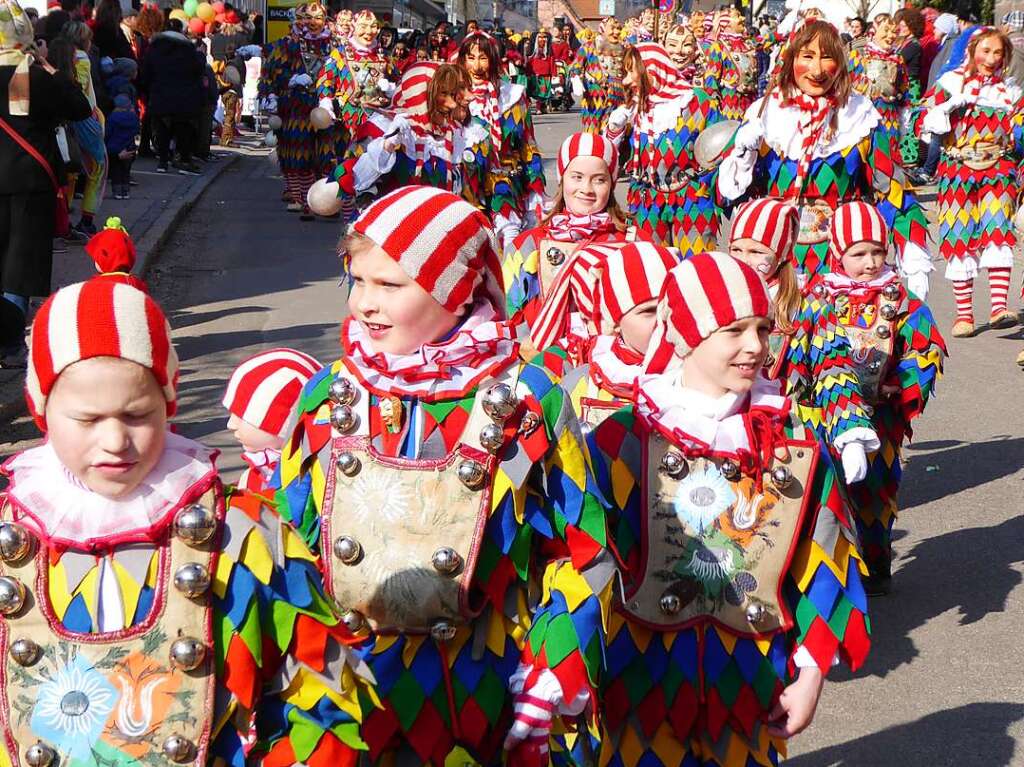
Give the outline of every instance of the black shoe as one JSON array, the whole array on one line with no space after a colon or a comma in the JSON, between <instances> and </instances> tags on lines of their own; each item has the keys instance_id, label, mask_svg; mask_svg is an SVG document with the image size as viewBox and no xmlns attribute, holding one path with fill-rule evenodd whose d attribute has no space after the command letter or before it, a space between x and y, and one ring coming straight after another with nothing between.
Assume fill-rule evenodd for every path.
<instances>
[{"instance_id":1,"label":"black shoe","mask_svg":"<svg viewBox=\"0 0 1024 767\"><path fill-rule=\"evenodd\" d=\"M885 596L890 595L892 579L891 575L870 575L863 580L864 590L867 596L874 597Z\"/></svg>"},{"instance_id":2,"label":"black shoe","mask_svg":"<svg viewBox=\"0 0 1024 767\"><path fill-rule=\"evenodd\" d=\"M175 163L175 167L180 175L199 175L201 172L201 167L192 161L187 162L181 162Z\"/></svg>"},{"instance_id":3,"label":"black shoe","mask_svg":"<svg viewBox=\"0 0 1024 767\"><path fill-rule=\"evenodd\" d=\"M97 233L97 230L94 224L81 221L72 227L72 230L78 232L87 237L91 237Z\"/></svg>"},{"instance_id":4,"label":"black shoe","mask_svg":"<svg viewBox=\"0 0 1024 767\"><path fill-rule=\"evenodd\" d=\"M156 172L159 173L164 174L168 172L168 163L160 163L157 165Z\"/></svg>"},{"instance_id":5,"label":"black shoe","mask_svg":"<svg viewBox=\"0 0 1024 767\"><path fill-rule=\"evenodd\" d=\"M64 242L70 245L84 245L91 238L84 233L78 230L76 227L72 226L63 238Z\"/></svg>"}]
</instances>

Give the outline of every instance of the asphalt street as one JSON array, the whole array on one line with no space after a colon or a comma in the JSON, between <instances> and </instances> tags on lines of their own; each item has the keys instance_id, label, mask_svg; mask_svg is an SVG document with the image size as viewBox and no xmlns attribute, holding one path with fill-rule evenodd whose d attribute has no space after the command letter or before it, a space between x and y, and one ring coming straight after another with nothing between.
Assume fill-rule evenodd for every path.
<instances>
[{"instance_id":1,"label":"asphalt street","mask_svg":"<svg viewBox=\"0 0 1024 767\"><path fill-rule=\"evenodd\" d=\"M1024 517L1021 512L1024 453L1024 412L1019 399L1024 376L1013 361L1024 344L1021 329L982 332L973 339L948 339L951 355L935 400L917 426L904 477L893 595L872 601L873 649L865 668L854 675L839 669L833 672L812 727L791 744L791 767L943 767L995 767L1024 764L1024 587ZM296 346L326 363L337 357L337 325L346 312L346 291L339 283L339 263L334 250L340 227L336 221L301 222L280 203L282 181L272 157L242 157L212 185L160 253L148 277L154 293L168 308L182 367L178 430L224 451L219 462L230 477L241 467L220 402L229 373L246 355L274 346ZM553 159L561 140L579 124L576 115L539 117L535 123L542 154ZM940 271L933 280L932 307L946 336L952 321L952 294ZM37 436L24 417L0 442L0 453L7 453ZM976 303L977 317L988 316L987 296ZM1010 297L1013 309L1020 305L1016 288Z\"/></svg>"}]
</instances>

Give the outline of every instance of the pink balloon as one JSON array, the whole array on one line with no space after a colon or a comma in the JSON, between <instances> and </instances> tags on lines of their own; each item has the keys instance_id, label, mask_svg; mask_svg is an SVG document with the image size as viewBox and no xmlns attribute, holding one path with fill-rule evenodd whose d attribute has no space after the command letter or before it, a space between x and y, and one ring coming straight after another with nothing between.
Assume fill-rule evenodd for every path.
<instances>
[{"instance_id":1,"label":"pink balloon","mask_svg":"<svg viewBox=\"0 0 1024 767\"><path fill-rule=\"evenodd\" d=\"M196 35L201 35L205 33L206 26L203 20L197 17L194 17L189 20L189 30Z\"/></svg>"},{"instance_id":2,"label":"pink balloon","mask_svg":"<svg viewBox=\"0 0 1024 767\"><path fill-rule=\"evenodd\" d=\"M226 8L224 2L217 2L211 3L214 10L216 14L221 14L225 12Z\"/></svg>"},{"instance_id":3,"label":"pink balloon","mask_svg":"<svg viewBox=\"0 0 1024 767\"><path fill-rule=\"evenodd\" d=\"M215 16L215 21L221 23L225 23L226 17L226 13L220 12Z\"/></svg>"}]
</instances>

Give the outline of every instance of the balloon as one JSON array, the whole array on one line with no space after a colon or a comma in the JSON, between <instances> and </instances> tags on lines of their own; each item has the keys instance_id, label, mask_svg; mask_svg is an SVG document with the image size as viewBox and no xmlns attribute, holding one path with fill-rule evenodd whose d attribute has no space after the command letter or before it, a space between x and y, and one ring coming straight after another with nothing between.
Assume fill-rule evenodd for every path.
<instances>
[{"instance_id":1,"label":"balloon","mask_svg":"<svg viewBox=\"0 0 1024 767\"><path fill-rule=\"evenodd\" d=\"M226 9L225 3L219 0L216 2L212 3L212 6L216 14L220 14L224 13Z\"/></svg>"},{"instance_id":2,"label":"balloon","mask_svg":"<svg viewBox=\"0 0 1024 767\"><path fill-rule=\"evenodd\" d=\"M189 20L188 25L191 32L195 35L199 36L205 34L205 24L200 18L196 17Z\"/></svg>"},{"instance_id":3,"label":"balloon","mask_svg":"<svg viewBox=\"0 0 1024 767\"><path fill-rule=\"evenodd\" d=\"M185 0L182 9L188 18L195 17L197 9L199 4L197 0Z\"/></svg>"},{"instance_id":4,"label":"balloon","mask_svg":"<svg viewBox=\"0 0 1024 767\"><path fill-rule=\"evenodd\" d=\"M339 212L343 203L339 196L339 182L333 182L326 178L317 181L311 186L307 194L307 204L314 213L321 216L331 216Z\"/></svg>"},{"instance_id":5,"label":"balloon","mask_svg":"<svg viewBox=\"0 0 1024 767\"><path fill-rule=\"evenodd\" d=\"M271 115L268 119L268 124L270 129L275 131L280 129L283 125L281 118L277 115ZM1022 206L1020 210L1024 211L1024 206Z\"/></svg>"},{"instance_id":6,"label":"balloon","mask_svg":"<svg viewBox=\"0 0 1024 767\"><path fill-rule=\"evenodd\" d=\"M215 21L216 13L211 5L207 2L201 2L196 9L196 15L205 22Z\"/></svg>"},{"instance_id":7,"label":"balloon","mask_svg":"<svg viewBox=\"0 0 1024 767\"><path fill-rule=\"evenodd\" d=\"M316 130L324 130L330 127L333 123L330 113L326 110L320 107L316 107L310 111L310 122Z\"/></svg>"},{"instance_id":8,"label":"balloon","mask_svg":"<svg viewBox=\"0 0 1024 767\"><path fill-rule=\"evenodd\" d=\"M276 135L272 132L268 132L263 138L263 142L266 147L271 148L275 147L278 143Z\"/></svg>"},{"instance_id":9,"label":"balloon","mask_svg":"<svg viewBox=\"0 0 1024 767\"><path fill-rule=\"evenodd\" d=\"M215 16L215 21L222 24L226 22L226 13L220 12Z\"/></svg>"},{"instance_id":10,"label":"balloon","mask_svg":"<svg viewBox=\"0 0 1024 767\"><path fill-rule=\"evenodd\" d=\"M185 11L181 9L174 9L169 13L169 18L179 20L183 25L187 25L189 21L189 18Z\"/></svg>"},{"instance_id":11,"label":"balloon","mask_svg":"<svg viewBox=\"0 0 1024 767\"><path fill-rule=\"evenodd\" d=\"M225 66L224 75L224 79L229 83L233 85L238 85L241 81L241 76L237 68L232 65Z\"/></svg>"}]
</instances>

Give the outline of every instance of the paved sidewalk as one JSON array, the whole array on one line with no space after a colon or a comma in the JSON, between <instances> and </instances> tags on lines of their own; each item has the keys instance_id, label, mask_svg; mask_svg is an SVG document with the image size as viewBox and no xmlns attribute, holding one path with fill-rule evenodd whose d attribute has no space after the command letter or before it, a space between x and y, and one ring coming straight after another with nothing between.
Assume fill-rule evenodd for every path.
<instances>
[{"instance_id":1,"label":"paved sidewalk","mask_svg":"<svg viewBox=\"0 0 1024 767\"><path fill-rule=\"evenodd\" d=\"M109 216L118 216L134 240L138 253L135 273L144 277L172 230L183 221L211 183L242 154L268 154L254 134L244 134L240 147L227 149L214 147L215 162L200 163L201 171L199 175L180 175L172 166L166 174L156 173L156 159L140 158L134 164L131 178L138 183L130 188L130 200L114 200L108 183L108 194L95 218L95 225L100 229ZM81 245L68 245L65 253L55 252L53 260L52 290L87 278L95 273L95 267ZM0 369L0 433L27 410L22 393L24 371ZM78 221L81 200L75 199L71 215L72 224Z\"/></svg>"}]
</instances>

